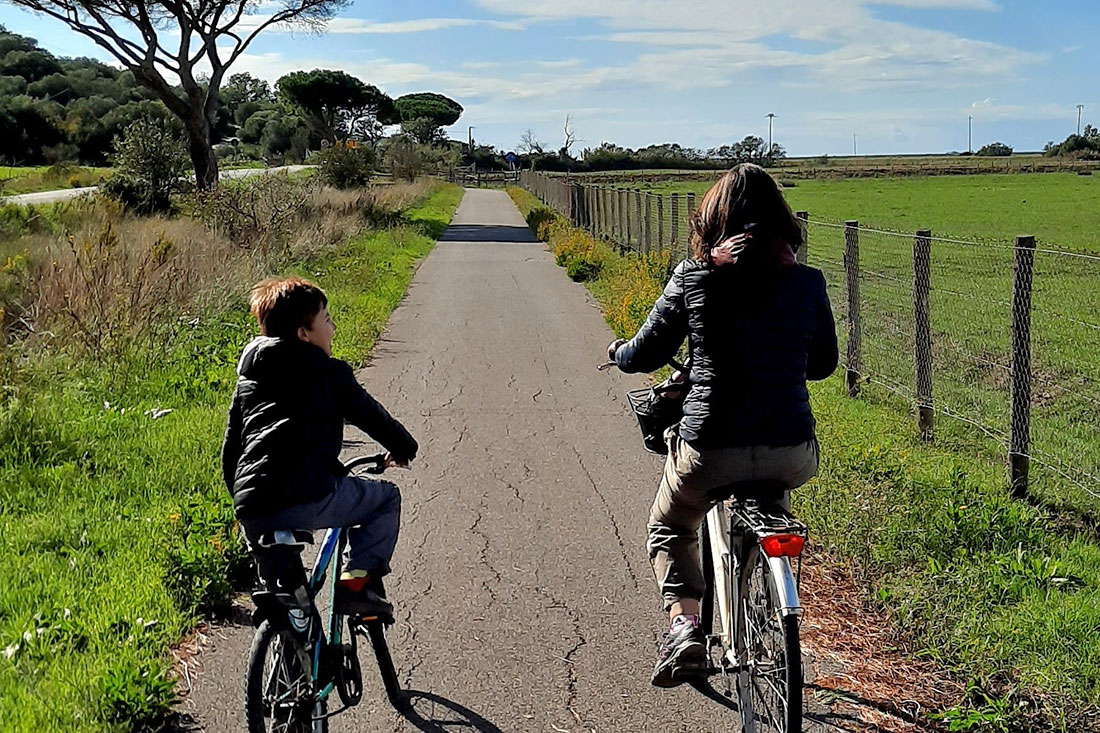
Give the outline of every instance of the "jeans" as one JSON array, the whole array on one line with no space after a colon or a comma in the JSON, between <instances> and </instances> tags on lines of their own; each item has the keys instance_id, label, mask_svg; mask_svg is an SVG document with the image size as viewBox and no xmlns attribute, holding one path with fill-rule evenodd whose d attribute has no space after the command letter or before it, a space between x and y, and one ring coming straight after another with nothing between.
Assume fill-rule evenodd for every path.
<instances>
[{"instance_id":1,"label":"jeans","mask_svg":"<svg viewBox=\"0 0 1100 733\"><path fill-rule=\"evenodd\" d=\"M818 466L818 446L816 440L796 446L782 447L755 446L715 448L698 451L672 431L667 434L669 449L662 479L649 516L647 549L666 610L683 598L701 600L706 585L702 574L698 531L707 512L718 502L729 497L721 495L723 487L736 482L764 481L778 483L789 490L781 503L789 507L789 491L807 482L816 474Z\"/></svg>"},{"instance_id":2,"label":"jeans","mask_svg":"<svg viewBox=\"0 0 1100 733\"><path fill-rule=\"evenodd\" d=\"M347 528L348 548L345 569L365 570L374 578L380 578L390 572L390 561L398 538L401 502L398 487L390 482L350 476L338 479L335 490L328 496L318 501L290 507L273 515L242 521L242 525L250 545L255 548L260 534L276 530L303 529L311 530L338 527Z\"/></svg>"}]
</instances>

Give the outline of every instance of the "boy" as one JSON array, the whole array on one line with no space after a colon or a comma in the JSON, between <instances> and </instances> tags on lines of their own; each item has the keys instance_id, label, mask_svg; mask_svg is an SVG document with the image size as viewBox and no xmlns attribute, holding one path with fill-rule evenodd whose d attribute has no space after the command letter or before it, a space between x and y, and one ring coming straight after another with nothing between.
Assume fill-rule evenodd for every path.
<instances>
[{"instance_id":1,"label":"boy","mask_svg":"<svg viewBox=\"0 0 1100 733\"><path fill-rule=\"evenodd\" d=\"M407 468L419 447L408 431L359 385L349 364L330 356L335 326L327 310L327 297L317 286L298 277L265 279L253 287L249 304L263 334L245 346L237 368L238 375L222 451L223 478L233 498L235 514L254 548L260 534L274 530L349 527L347 568L339 580L334 603L340 613L392 612L392 606L383 599L380 580L387 573L399 530L400 498L397 487L389 482L346 476L339 460L345 420L368 433L387 450L386 465Z\"/></svg>"}]
</instances>

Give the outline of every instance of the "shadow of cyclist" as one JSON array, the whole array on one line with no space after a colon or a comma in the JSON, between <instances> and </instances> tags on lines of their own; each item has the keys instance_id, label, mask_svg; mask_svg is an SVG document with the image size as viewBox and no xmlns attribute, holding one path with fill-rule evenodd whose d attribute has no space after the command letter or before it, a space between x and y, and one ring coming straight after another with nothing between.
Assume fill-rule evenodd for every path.
<instances>
[{"instance_id":1,"label":"shadow of cyclist","mask_svg":"<svg viewBox=\"0 0 1100 733\"><path fill-rule=\"evenodd\" d=\"M480 733L502 733L501 729L478 714L459 704L435 694L409 689L405 694L406 707L401 711L402 716L418 730L427 733L447 733L452 730L474 730Z\"/></svg>"}]
</instances>

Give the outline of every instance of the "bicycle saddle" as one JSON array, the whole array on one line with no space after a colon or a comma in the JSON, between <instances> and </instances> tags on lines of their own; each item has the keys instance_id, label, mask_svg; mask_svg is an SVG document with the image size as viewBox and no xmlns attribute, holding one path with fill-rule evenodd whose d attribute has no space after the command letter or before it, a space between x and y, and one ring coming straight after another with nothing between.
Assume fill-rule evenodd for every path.
<instances>
[{"instance_id":1,"label":"bicycle saddle","mask_svg":"<svg viewBox=\"0 0 1100 733\"><path fill-rule=\"evenodd\" d=\"M267 548L279 546L292 547L302 547L309 544L313 544L313 532L310 530L275 530L275 531L263 533L258 537L257 544L262 548Z\"/></svg>"},{"instance_id":2,"label":"bicycle saddle","mask_svg":"<svg viewBox=\"0 0 1100 733\"><path fill-rule=\"evenodd\" d=\"M763 506L779 501L790 487L786 482L778 481L739 481L717 487L707 492L707 498L712 501L718 501L755 502Z\"/></svg>"}]
</instances>

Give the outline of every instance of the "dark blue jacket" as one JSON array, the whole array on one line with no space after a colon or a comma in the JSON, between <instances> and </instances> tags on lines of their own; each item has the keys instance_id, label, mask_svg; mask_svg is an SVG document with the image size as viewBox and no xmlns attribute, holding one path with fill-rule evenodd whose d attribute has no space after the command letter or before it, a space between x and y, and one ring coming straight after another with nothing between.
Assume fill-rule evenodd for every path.
<instances>
[{"instance_id":1,"label":"dark blue jacket","mask_svg":"<svg viewBox=\"0 0 1100 733\"><path fill-rule=\"evenodd\" d=\"M816 435L806 382L827 378L837 367L838 351L835 326L822 272L800 265L771 269L738 264L716 267L699 259L686 259L677 265L669 282L639 332L616 352L616 362L624 372L650 372L659 368L675 355L686 336L689 346L691 387L685 400L679 435L695 448L735 446L789 446L811 441Z\"/></svg>"},{"instance_id":2,"label":"dark blue jacket","mask_svg":"<svg viewBox=\"0 0 1100 733\"><path fill-rule=\"evenodd\" d=\"M410 460L415 457L419 446L406 429L361 387L348 363L329 357L321 348L299 340L259 337L247 345L238 364L238 381L232 400L222 451L223 478L233 498L237 519L249 519L273 514L289 507L323 499L333 492L337 478L344 473L339 457L342 446L345 420L366 432L398 460Z\"/></svg>"}]
</instances>

